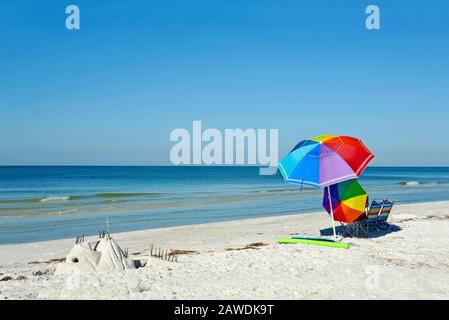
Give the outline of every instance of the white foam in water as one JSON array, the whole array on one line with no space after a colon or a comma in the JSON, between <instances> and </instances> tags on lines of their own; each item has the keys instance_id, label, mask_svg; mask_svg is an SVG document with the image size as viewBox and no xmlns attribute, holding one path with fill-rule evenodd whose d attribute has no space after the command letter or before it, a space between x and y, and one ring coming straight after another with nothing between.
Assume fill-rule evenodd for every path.
<instances>
[{"instance_id":1,"label":"white foam in water","mask_svg":"<svg viewBox=\"0 0 449 320\"><path fill-rule=\"evenodd\" d=\"M55 212L47 213L50 215L58 215L71 214L75 214L79 212L77 209L71 209L67 210L62 210Z\"/></svg>"},{"instance_id":2,"label":"white foam in water","mask_svg":"<svg viewBox=\"0 0 449 320\"><path fill-rule=\"evenodd\" d=\"M410 186L418 186L420 183L417 181L408 181L410 182L405 182L405 184L403 185Z\"/></svg>"},{"instance_id":3,"label":"white foam in water","mask_svg":"<svg viewBox=\"0 0 449 320\"><path fill-rule=\"evenodd\" d=\"M70 196L63 196L61 197L51 197L45 198L40 200L40 202L55 202L66 201L70 200Z\"/></svg>"}]
</instances>

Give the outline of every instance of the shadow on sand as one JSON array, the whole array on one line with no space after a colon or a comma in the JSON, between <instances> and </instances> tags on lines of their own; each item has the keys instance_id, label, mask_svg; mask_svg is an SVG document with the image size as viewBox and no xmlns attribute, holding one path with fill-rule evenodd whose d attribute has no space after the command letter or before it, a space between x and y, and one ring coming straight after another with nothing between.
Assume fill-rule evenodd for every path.
<instances>
[{"instance_id":1,"label":"shadow on sand","mask_svg":"<svg viewBox=\"0 0 449 320\"><path fill-rule=\"evenodd\" d=\"M387 234L397 232L401 230L399 226L392 224L388 224L387 226L380 228L373 228L369 230L369 235L360 228L358 234L355 228L348 228L348 226L336 226L336 233L344 237L351 238L378 238L387 235ZM333 236L333 228L327 228L319 231L322 236Z\"/></svg>"}]
</instances>

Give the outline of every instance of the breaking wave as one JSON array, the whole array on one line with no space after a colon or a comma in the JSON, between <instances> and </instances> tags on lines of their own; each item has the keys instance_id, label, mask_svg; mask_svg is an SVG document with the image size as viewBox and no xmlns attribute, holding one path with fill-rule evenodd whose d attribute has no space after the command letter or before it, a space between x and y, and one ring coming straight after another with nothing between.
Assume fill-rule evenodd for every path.
<instances>
[{"instance_id":1,"label":"breaking wave","mask_svg":"<svg viewBox=\"0 0 449 320\"><path fill-rule=\"evenodd\" d=\"M398 183L400 184L398 185L409 186L417 186L421 184L417 181L403 181Z\"/></svg>"},{"instance_id":2,"label":"breaking wave","mask_svg":"<svg viewBox=\"0 0 449 320\"><path fill-rule=\"evenodd\" d=\"M119 201L113 199L120 198L140 198L138 197L145 198L147 197L152 198L164 195L167 193L98 193L96 194L77 195L61 196L51 196L43 198L37 198L15 199L6 199L0 200L0 204L10 204L43 203L61 202L73 200L94 199L112 199L109 201Z\"/></svg>"},{"instance_id":3,"label":"breaking wave","mask_svg":"<svg viewBox=\"0 0 449 320\"><path fill-rule=\"evenodd\" d=\"M67 201L71 199L71 197L69 196L52 196L54 197L49 197L38 200L41 202L56 202Z\"/></svg>"},{"instance_id":4,"label":"breaking wave","mask_svg":"<svg viewBox=\"0 0 449 320\"><path fill-rule=\"evenodd\" d=\"M49 212L48 215L61 215L70 214L74 214L78 213L78 210L76 209L70 209L68 210L62 210L54 212Z\"/></svg>"}]
</instances>

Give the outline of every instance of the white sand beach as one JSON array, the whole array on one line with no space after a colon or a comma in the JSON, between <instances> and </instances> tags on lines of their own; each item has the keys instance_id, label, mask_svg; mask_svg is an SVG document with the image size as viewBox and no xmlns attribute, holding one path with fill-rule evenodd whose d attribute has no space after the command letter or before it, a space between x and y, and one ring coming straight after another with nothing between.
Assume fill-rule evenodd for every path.
<instances>
[{"instance_id":1,"label":"white sand beach","mask_svg":"<svg viewBox=\"0 0 449 320\"><path fill-rule=\"evenodd\" d=\"M449 299L449 201L395 205L389 221L399 230L372 238L343 238L351 246L349 250L300 244L292 245L279 245L274 241L279 237L289 237L293 234L319 235L319 230L330 227L330 221L324 212L263 218L112 234L113 238L135 258L147 262L146 266L136 269L112 272L97 272L70 277L53 274L58 262L49 260L64 258L73 246L74 239L0 246L0 295L0 299ZM178 255L178 262L171 262L147 256L150 243L165 249L192 250L196 253ZM256 242L261 242L268 245L250 249L234 250Z\"/></svg>"}]
</instances>

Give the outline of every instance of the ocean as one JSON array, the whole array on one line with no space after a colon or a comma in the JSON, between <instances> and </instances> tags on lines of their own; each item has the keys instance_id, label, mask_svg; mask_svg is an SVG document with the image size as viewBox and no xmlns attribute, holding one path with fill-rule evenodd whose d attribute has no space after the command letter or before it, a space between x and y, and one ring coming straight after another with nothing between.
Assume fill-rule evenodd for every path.
<instances>
[{"instance_id":1,"label":"ocean","mask_svg":"<svg viewBox=\"0 0 449 320\"><path fill-rule=\"evenodd\" d=\"M279 173L272 176L260 176L258 167L126 166L2 166L0 170L0 244L30 242L75 237L83 234L91 235L107 229L112 233L127 231L250 218L301 213L322 210L323 190L303 188L285 183ZM404 203L443 200L449 200L449 168L413 167L368 167L360 178L360 182L372 199L392 199Z\"/></svg>"}]
</instances>

